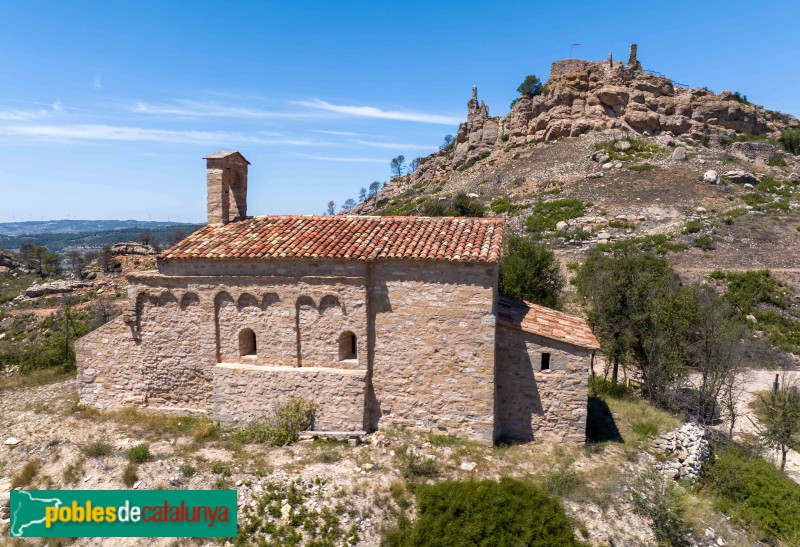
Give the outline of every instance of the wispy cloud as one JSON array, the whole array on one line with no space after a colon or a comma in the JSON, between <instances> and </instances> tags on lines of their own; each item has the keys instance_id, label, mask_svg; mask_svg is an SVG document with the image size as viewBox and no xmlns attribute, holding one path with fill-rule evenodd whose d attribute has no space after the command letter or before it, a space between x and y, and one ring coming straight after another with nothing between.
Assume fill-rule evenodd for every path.
<instances>
[{"instance_id":1,"label":"wispy cloud","mask_svg":"<svg viewBox=\"0 0 800 547\"><path fill-rule=\"evenodd\" d=\"M397 150L403 151L416 150L430 150L432 151L436 149L436 145L411 144L387 142L374 141L356 140L355 142L363 146L373 148Z\"/></svg>"},{"instance_id":2,"label":"wispy cloud","mask_svg":"<svg viewBox=\"0 0 800 547\"><path fill-rule=\"evenodd\" d=\"M323 156L304 154L295 154L299 157L310 160L338 162L355 163L367 163L386 164L388 160L384 159L361 157L328 156Z\"/></svg>"},{"instance_id":3,"label":"wispy cloud","mask_svg":"<svg viewBox=\"0 0 800 547\"><path fill-rule=\"evenodd\" d=\"M318 141L290 138L283 138L240 133L161 129L95 124L71 125L35 125L14 125L0 126L0 136L9 136L26 137L38 140L152 142L203 144L229 144L246 143L270 145L310 146L337 146L336 144Z\"/></svg>"},{"instance_id":4,"label":"wispy cloud","mask_svg":"<svg viewBox=\"0 0 800 547\"><path fill-rule=\"evenodd\" d=\"M0 121L26 121L44 118L50 115L55 111L56 112L63 110L60 103L56 103L49 109L23 110L0 110Z\"/></svg>"},{"instance_id":5,"label":"wispy cloud","mask_svg":"<svg viewBox=\"0 0 800 547\"><path fill-rule=\"evenodd\" d=\"M318 133L338 136L357 137L370 137L370 135L362 133L344 131L324 130L312 130Z\"/></svg>"},{"instance_id":6,"label":"wispy cloud","mask_svg":"<svg viewBox=\"0 0 800 547\"><path fill-rule=\"evenodd\" d=\"M317 99L307 101L296 101L294 104L314 109L346 115L350 116L415 122L448 125L454 125L460 123L461 119L455 116L405 111L387 111L376 107L366 106L337 105Z\"/></svg>"},{"instance_id":7,"label":"wispy cloud","mask_svg":"<svg viewBox=\"0 0 800 547\"><path fill-rule=\"evenodd\" d=\"M191 118L206 117L229 118L288 119L319 118L320 114L311 112L283 111L276 111L205 101L177 100L172 102L157 104L138 102L133 105L132 110L137 113L143 114Z\"/></svg>"},{"instance_id":8,"label":"wispy cloud","mask_svg":"<svg viewBox=\"0 0 800 547\"><path fill-rule=\"evenodd\" d=\"M95 76L92 81L92 86L96 89L102 89L103 85L101 80L99 76Z\"/></svg>"}]
</instances>

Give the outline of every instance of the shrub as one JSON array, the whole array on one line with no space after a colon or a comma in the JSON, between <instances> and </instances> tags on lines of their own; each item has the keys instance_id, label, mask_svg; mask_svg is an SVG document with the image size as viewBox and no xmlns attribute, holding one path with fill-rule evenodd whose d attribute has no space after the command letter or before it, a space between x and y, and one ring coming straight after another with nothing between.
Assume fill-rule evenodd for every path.
<instances>
[{"instance_id":1,"label":"shrub","mask_svg":"<svg viewBox=\"0 0 800 547\"><path fill-rule=\"evenodd\" d=\"M611 381L599 376L591 377L590 376L589 383L590 392L594 393L594 395L606 395L615 398L625 398L633 395L633 389L626 384L620 383L614 383Z\"/></svg>"},{"instance_id":2,"label":"shrub","mask_svg":"<svg viewBox=\"0 0 800 547\"><path fill-rule=\"evenodd\" d=\"M776 157L769 160L768 160L767 164L770 166L784 167L787 166L787 162L781 157Z\"/></svg>"},{"instance_id":3,"label":"shrub","mask_svg":"<svg viewBox=\"0 0 800 547\"><path fill-rule=\"evenodd\" d=\"M644 163L646 164L631 165L627 167L630 170L637 172L643 172L658 169L658 166L651 164Z\"/></svg>"},{"instance_id":4,"label":"shrub","mask_svg":"<svg viewBox=\"0 0 800 547\"><path fill-rule=\"evenodd\" d=\"M636 481L636 486L632 491L635 511L650 518L652 523L651 525L659 545L674 547L690 546L688 525L684 522L685 504L677 489L670 479L665 479L657 472L651 469Z\"/></svg>"},{"instance_id":5,"label":"shrub","mask_svg":"<svg viewBox=\"0 0 800 547\"><path fill-rule=\"evenodd\" d=\"M109 455L112 451L112 446L106 442L102 440L98 440L91 443L85 446L82 450L85 455L92 458L97 458Z\"/></svg>"},{"instance_id":6,"label":"shrub","mask_svg":"<svg viewBox=\"0 0 800 547\"><path fill-rule=\"evenodd\" d=\"M254 422L234 433L235 439L245 443L256 443L274 446L284 446L298 441L300 432L308 429L313 426L316 406L313 402L300 398L293 398L285 402L277 404L271 416L266 419Z\"/></svg>"},{"instance_id":7,"label":"shrub","mask_svg":"<svg viewBox=\"0 0 800 547\"><path fill-rule=\"evenodd\" d=\"M485 216L485 206L475 198L469 197L465 192L459 192L452 201L427 200L423 203L422 207L424 215L433 217L442 216L481 217Z\"/></svg>"},{"instance_id":8,"label":"shrub","mask_svg":"<svg viewBox=\"0 0 800 547\"><path fill-rule=\"evenodd\" d=\"M452 216L477 217L483 217L485 214L485 207L477 199L469 197L463 192L459 192L454 199L449 211Z\"/></svg>"},{"instance_id":9,"label":"shrub","mask_svg":"<svg viewBox=\"0 0 800 547\"><path fill-rule=\"evenodd\" d=\"M748 205L755 207L762 205L771 201L770 199L760 195L756 193L749 193L741 196L741 199Z\"/></svg>"},{"instance_id":10,"label":"shrub","mask_svg":"<svg viewBox=\"0 0 800 547\"><path fill-rule=\"evenodd\" d=\"M765 192L784 197L790 197L792 193L791 186L787 183L765 175L756 187L760 191Z\"/></svg>"},{"instance_id":11,"label":"shrub","mask_svg":"<svg viewBox=\"0 0 800 547\"><path fill-rule=\"evenodd\" d=\"M498 214L503 213L513 214L520 210L520 209L524 208L524 205L516 204L512 203L509 199L503 198L491 202L490 208L493 212Z\"/></svg>"},{"instance_id":12,"label":"shrub","mask_svg":"<svg viewBox=\"0 0 800 547\"><path fill-rule=\"evenodd\" d=\"M484 159L488 158L491 154L491 151L487 151L489 150L482 152L479 157L480 159Z\"/></svg>"},{"instance_id":13,"label":"shrub","mask_svg":"<svg viewBox=\"0 0 800 547\"><path fill-rule=\"evenodd\" d=\"M504 134L501 136L501 140L504 142L505 142L509 141L510 137L508 134Z\"/></svg>"},{"instance_id":14,"label":"shrub","mask_svg":"<svg viewBox=\"0 0 800 547\"><path fill-rule=\"evenodd\" d=\"M732 92L732 99L743 104L751 104L748 100L746 95L744 95L737 91L733 91L735 92Z\"/></svg>"},{"instance_id":15,"label":"shrub","mask_svg":"<svg viewBox=\"0 0 800 547\"><path fill-rule=\"evenodd\" d=\"M137 445L128 450L127 455L128 460L132 463L143 463L147 461L150 456L149 445L145 443Z\"/></svg>"},{"instance_id":16,"label":"shrub","mask_svg":"<svg viewBox=\"0 0 800 547\"><path fill-rule=\"evenodd\" d=\"M422 478L436 478L440 473L439 466L435 458L424 456L420 456L415 450L405 447L398 454L401 464L402 474L407 481L413 481Z\"/></svg>"},{"instance_id":17,"label":"shrub","mask_svg":"<svg viewBox=\"0 0 800 547\"><path fill-rule=\"evenodd\" d=\"M789 130L782 132L779 141L785 150L795 155L800 155L800 129L793 130Z\"/></svg>"},{"instance_id":18,"label":"shrub","mask_svg":"<svg viewBox=\"0 0 800 547\"><path fill-rule=\"evenodd\" d=\"M432 217L436 217L445 216L447 211L445 204L443 202L436 200L427 200L423 205L423 214Z\"/></svg>"},{"instance_id":19,"label":"shrub","mask_svg":"<svg viewBox=\"0 0 800 547\"><path fill-rule=\"evenodd\" d=\"M703 468L703 486L715 495L714 505L715 509L732 517L735 522L747 526L776 539L790 539L800 533L800 486L782 474L764 459L741 446L732 444L725 446L715 445L715 457L707 461Z\"/></svg>"},{"instance_id":20,"label":"shrub","mask_svg":"<svg viewBox=\"0 0 800 547\"><path fill-rule=\"evenodd\" d=\"M22 488L29 487L41 468L41 461L38 459L32 459L27 462L20 472L13 476L11 482L11 489Z\"/></svg>"},{"instance_id":21,"label":"shrub","mask_svg":"<svg viewBox=\"0 0 800 547\"><path fill-rule=\"evenodd\" d=\"M130 488L138 481L137 465L133 463L129 463L125 468L123 472L122 480L126 487Z\"/></svg>"},{"instance_id":22,"label":"shrub","mask_svg":"<svg viewBox=\"0 0 800 547\"><path fill-rule=\"evenodd\" d=\"M580 542L575 538L572 523L557 500L547 496L544 492L530 483L505 478L498 481L487 480L476 482L449 481L417 487L415 493L417 501L417 520L412 523L400 518L398 525L388 530L384 537L384 544L393 547L432 545L441 547L471 545L526 545L531 547L558 546L580 546Z\"/></svg>"},{"instance_id":23,"label":"shrub","mask_svg":"<svg viewBox=\"0 0 800 547\"><path fill-rule=\"evenodd\" d=\"M627 161L634 161L652 158L655 154L665 152L666 149L655 144L651 144L642 139L626 139L630 146L627 150L622 150L615 147L615 142L611 141L603 141L595 146L595 150L603 150L612 160Z\"/></svg>"},{"instance_id":24,"label":"shrub","mask_svg":"<svg viewBox=\"0 0 800 547\"><path fill-rule=\"evenodd\" d=\"M687 222L683 229L683 233L687 234L691 234L699 232L701 228L701 222L698 220L692 220Z\"/></svg>"},{"instance_id":25,"label":"shrub","mask_svg":"<svg viewBox=\"0 0 800 547\"><path fill-rule=\"evenodd\" d=\"M582 216L585 212L586 204L582 200L574 198L564 198L546 202L537 202L532 213L526 220L525 226L528 231L533 232L538 232L546 230L554 230L560 221L565 221Z\"/></svg>"},{"instance_id":26,"label":"shrub","mask_svg":"<svg viewBox=\"0 0 800 547\"><path fill-rule=\"evenodd\" d=\"M516 153L512 155L512 159L515 160L520 158L520 154L518 153Z\"/></svg>"},{"instance_id":27,"label":"shrub","mask_svg":"<svg viewBox=\"0 0 800 547\"><path fill-rule=\"evenodd\" d=\"M520 236L513 236L508 239L501 257L499 277L499 291L509 296L553 308L559 307L561 291L565 283L560 271L559 264L553 252L543 245L535 243L528 238Z\"/></svg>"},{"instance_id":28,"label":"shrub","mask_svg":"<svg viewBox=\"0 0 800 547\"><path fill-rule=\"evenodd\" d=\"M713 242L710 236L706 235L703 235L696 238L693 243L695 247L697 247L705 251L713 250L715 247Z\"/></svg>"}]
</instances>

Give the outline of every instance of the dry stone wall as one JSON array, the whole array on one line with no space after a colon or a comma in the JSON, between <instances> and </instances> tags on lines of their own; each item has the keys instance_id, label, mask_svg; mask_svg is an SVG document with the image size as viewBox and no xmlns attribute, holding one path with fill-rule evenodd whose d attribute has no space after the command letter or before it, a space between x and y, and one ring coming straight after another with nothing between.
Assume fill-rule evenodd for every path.
<instances>
[{"instance_id":1,"label":"dry stone wall","mask_svg":"<svg viewBox=\"0 0 800 547\"><path fill-rule=\"evenodd\" d=\"M500 439L519 440L532 440L539 437L554 437L568 442L581 443L585 442L588 384L591 354L589 350L551 340L504 325L497 326L496 391L496 437ZM541 370L543 353L549 354L549 370Z\"/></svg>"},{"instance_id":2,"label":"dry stone wall","mask_svg":"<svg viewBox=\"0 0 800 547\"><path fill-rule=\"evenodd\" d=\"M492 442L493 420L495 320L493 306L496 299L497 265L483 265L396 261L379 261L370 274L370 314L375 329L370 334L374 341L372 372L373 391L369 398L371 426L375 428L400 425L439 429L449 433Z\"/></svg>"}]
</instances>

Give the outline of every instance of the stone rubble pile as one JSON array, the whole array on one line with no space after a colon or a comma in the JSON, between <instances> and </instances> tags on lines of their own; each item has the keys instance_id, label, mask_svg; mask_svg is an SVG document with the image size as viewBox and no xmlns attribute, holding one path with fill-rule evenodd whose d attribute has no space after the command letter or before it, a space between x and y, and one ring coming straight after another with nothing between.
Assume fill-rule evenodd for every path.
<instances>
[{"instance_id":1,"label":"stone rubble pile","mask_svg":"<svg viewBox=\"0 0 800 547\"><path fill-rule=\"evenodd\" d=\"M692 423L687 423L678 429L662 435L651 445L656 451L667 457L666 461L656 463L656 467L666 476L676 479L686 479L693 480L698 479L702 465L710 456L711 450L706 431L702 426Z\"/></svg>"},{"instance_id":2,"label":"stone rubble pile","mask_svg":"<svg viewBox=\"0 0 800 547\"><path fill-rule=\"evenodd\" d=\"M10 518L10 481L6 480L0 479L0 524L7 523Z\"/></svg>"}]
</instances>

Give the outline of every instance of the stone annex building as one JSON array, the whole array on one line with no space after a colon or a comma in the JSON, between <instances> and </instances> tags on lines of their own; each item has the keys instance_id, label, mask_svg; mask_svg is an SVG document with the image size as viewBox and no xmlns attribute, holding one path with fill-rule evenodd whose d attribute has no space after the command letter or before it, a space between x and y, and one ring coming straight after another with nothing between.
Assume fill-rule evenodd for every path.
<instances>
[{"instance_id":1,"label":"stone annex building","mask_svg":"<svg viewBox=\"0 0 800 547\"><path fill-rule=\"evenodd\" d=\"M498 295L498 266L505 222L499 218L440 218L348 216L246 216L248 162L239 152L222 152L207 156L208 224L159 256L156 270L128 275L130 309L122 316L77 341L80 403L103 408L137 405L151 409L206 413L223 422L242 422L266 416L277 401L304 396L317 404L315 431L370 431L391 426L416 426L489 442L500 439L528 440L549 435L571 442L585 442L589 364L598 343L584 321L567 314Z\"/></svg>"}]
</instances>

